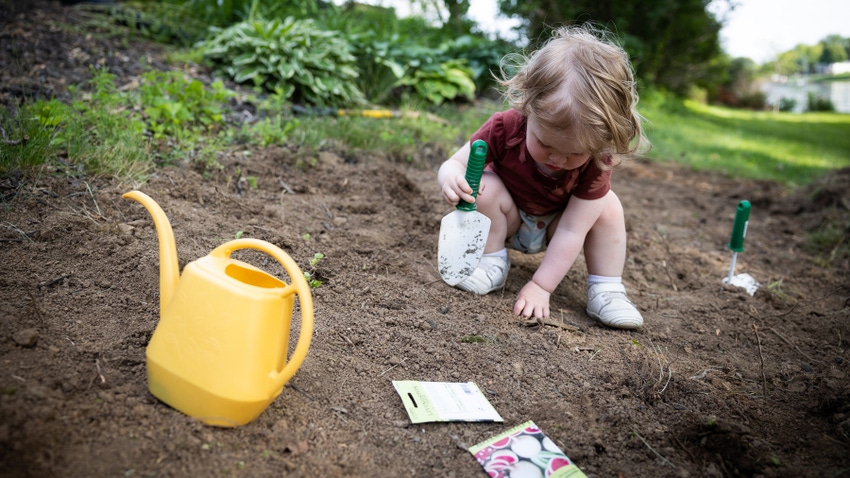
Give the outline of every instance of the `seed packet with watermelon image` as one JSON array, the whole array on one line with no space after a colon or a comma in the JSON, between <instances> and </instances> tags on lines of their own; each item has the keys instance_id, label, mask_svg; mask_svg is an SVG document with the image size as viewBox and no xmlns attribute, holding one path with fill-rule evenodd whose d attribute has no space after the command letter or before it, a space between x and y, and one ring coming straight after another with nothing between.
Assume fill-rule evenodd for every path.
<instances>
[{"instance_id":1,"label":"seed packet with watermelon image","mask_svg":"<svg viewBox=\"0 0 850 478\"><path fill-rule=\"evenodd\" d=\"M585 474L576 466L545 433L530 420L505 432L471 447L468 451L476 458L490 478L586 478Z\"/></svg>"}]
</instances>

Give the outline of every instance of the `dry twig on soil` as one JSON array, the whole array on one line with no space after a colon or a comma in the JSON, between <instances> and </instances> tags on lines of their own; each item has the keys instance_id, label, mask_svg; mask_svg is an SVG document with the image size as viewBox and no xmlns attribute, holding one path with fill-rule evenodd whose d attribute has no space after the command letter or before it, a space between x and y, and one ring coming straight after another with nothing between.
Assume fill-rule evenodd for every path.
<instances>
[{"instance_id":1,"label":"dry twig on soil","mask_svg":"<svg viewBox=\"0 0 850 478\"><path fill-rule=\"evenodd\" d=\"M631 432L636 436L643 442L645 446L657 456L665 463L669 465L673 468L677 467L665 457L658 452L650 446L644 438L637 432L634 430Z\"/></svg>"},{"instance_id":2,"label":"dry twig on soil","mask_svg":"<svg viewBox=\"0 0 850 478\"><path fill-rule=\"evenodd\" d=\"M5 221L2 225L7 228L12 230L16 232L22 236L21 239L3 239L3 241L8 242L23 242L23 240L30 242L35 242L29 235L30 234L20 229L13 224Z\"/></svg>"},{"instance_id":3,"label":"dry twig on soil","mask_svg":"<svg viewBox=\"0 0 850 478\"><path fill-rule=\"evenodd\" d=\"M788 345L794 347L799 353L812 362L817 362L802 351L799 347L792 343L786 338L776 330L773 328L765 328L773 332Z\"/></svg>"},{"instance_id":4,"label":"dry twig on soil","mask_svg":"<svg viewBox=\"0 0 850 478\"><path fill-rule=\"evenodd\" d=\"M543 326L551 326L560 328L566 330L578 332L580 328L576 326L568 325L550 318L531 318L520 323L527 327L540 326L542 330Z\"/></svg>"},{"instance_id":5,"label":"dry twig on soil","mask_svg":"<svg viewBox=\"0 0 850 478\"><path fill-rule=\"evenodd\" d=\"M394 365L382 372L379 376L382 376L393 369L400 365L405 361L407 360L407 357L405 357L398 363Z\"/></svg>"},{"instance_id":6,"label":"dry twig on soil","mask_svg":"<svg viewBox=\"0 0 850 478\"><path fill-rule=\"evenodd\" d=\"M0 135L2 135L2 140L5 144L14 146L23 143L25 144L29 139L29 136L27 135L22 136L22 138L17 140L9 140L6 133L5 129L2 127L0 127Z\"/></svg>"}]
</instances>

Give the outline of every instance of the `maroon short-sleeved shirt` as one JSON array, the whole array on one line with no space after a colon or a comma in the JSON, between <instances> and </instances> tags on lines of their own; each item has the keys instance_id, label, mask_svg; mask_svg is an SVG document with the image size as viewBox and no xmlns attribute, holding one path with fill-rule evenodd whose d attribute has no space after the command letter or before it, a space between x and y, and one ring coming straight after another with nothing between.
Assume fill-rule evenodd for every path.
<instances>
[{"instance_id":1,"label":"maroon short-sleeved shirt","mask_svg":"<svg viewBox=\"0 0 850 478\"><path fill-rule=\"evenodd\" d=\"M597 199L606 195L610 189L610 170L604 171L597 166L592 158L579 168L567 170L565 175L557 178L549 175L540 170L526 147L526 117L514 109L493 114L471 138L471 142L481 139L487 143L488 149L486 162L488 170L495 172L501 179L512 196L517 207L525 213L537 216L550 214L564 209L571 196L589 200Z\"/></svg>"}]
</instances>

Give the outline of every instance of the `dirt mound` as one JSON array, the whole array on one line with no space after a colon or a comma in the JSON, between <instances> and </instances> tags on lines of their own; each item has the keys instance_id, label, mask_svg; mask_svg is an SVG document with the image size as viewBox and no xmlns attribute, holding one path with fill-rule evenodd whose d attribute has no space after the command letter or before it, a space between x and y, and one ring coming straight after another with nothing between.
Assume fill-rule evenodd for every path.
<instances>
[{"instance_id":1,"label":"dirt mound","mask_svg":"<svg viewBox=\"0 0 850 478\"><path fill-rule=\"evenodd\" d=\"M580 260L553 295L553 321L527 325L509 313L515 296L543 257L511 253L512 267L504 292L479 297L445 286L436 271L437 234L440 218L451 210L440 199L434 172L380 158L351 157L348 152L322 152L313 168L288 149L273 147L225 155L222 175L209 179L186 167L166 167L141 188L166 211L174 231L181 268L238 235L262 239L279 246L323 284L314 289L315 329L306 361L280 395L256 420L240 428L209 428L152 397L148 389L144 351L159 320L158 237L149 215L138 203L120 198L129 186L60 169L0 178L0 476L485 476L465 448L531 419L589 476L836 476L850 469L850 383L846 351L850 324L848 266L825 265L809 252L807 232L847 209L847 171L838 172L817 190L793 192L772 183L735 180L639 161L614 173L614 188L626 207L630 243L625 280L647 323L641 331L625 332L602 327L584 314L586 269ZM410 424L392 380L475 381L506 422L502 423ZM737 273L747 272L762 284L754 296L720 282L730 272L728 242L737 203L744 198L753 204L745 251L738 256ZM264 254L245 251L237 257L286 278ZM3 25L3 43L27 40L11 34L26 23L26 17ZM237 172L258 178L256 188L239 181ZM63 62L45 68L61 76ZM309 263L317 252L325 256L312 268ZM48 25L32 33L49 36ZM412 164L435 164L432 157Z\"/></svg>"}]
</instances>

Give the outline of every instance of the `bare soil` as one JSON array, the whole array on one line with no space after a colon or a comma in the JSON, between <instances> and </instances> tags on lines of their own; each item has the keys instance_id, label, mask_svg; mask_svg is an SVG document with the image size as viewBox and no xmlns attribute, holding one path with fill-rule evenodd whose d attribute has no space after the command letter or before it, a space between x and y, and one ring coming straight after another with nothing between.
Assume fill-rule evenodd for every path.
<instances>
[{"instance_id":1,"label":"bare soil","mask_svg":"<svg viewBox=\"0 0 850 478\"><path fill-rule=\"evenodd\" d=\"M627 208L630 256L624 279L647 322L640 331L612 331L584 314L586 269L580 260L553 295L551 322L527 324L510 313L514 298L543 256L511 253L512 267L504 292L478 297L444 285L436 270L438 221L451 210L441 199L435 179L437 166L447 153L423 146L422 155L409 164L343 151L323 151L311 168L292 150L280 147L224 152L222 173L210 178L183 164L164 167L139 188L160 203L173 225L181 268L242 232L281 247L306 271L315 253L325 254L312 273L323 283L314 289L315 329L307 359L279 396L254 422L235 428L209 427L157 400L148 390L144 351L159 321L158 237L149 215L138 203L120 197L133 186L56 167L0 178L0 476L486 476L465 448L531 419L589 476L828 477L850 475L850 358L846 352L850 333L850 268L843 258L825 266L807 249L808 231L849 211L850 171L840 171L802 191L767 182L736 180L649 161L634 161L614 175L614 188ZM137 60L144 55L156 65L162 52L158 46L134 41L122 45L61 26L74 20L56 3L22 11L0 6L0 99L8 108L23 94L64 95L67 87L86 78L89 64L100 62L127 79L140 72ZM410 424L392 380L475 381L506 422ZM749 273L763 285L753 296L720 282L728 274L731 252L726 248L737 203L744 198L753 203L745 251L739 255L736 273ZM287 279L274 262L246 251L239 256ZM258 178L257 188L243 187L237 173Z\"/></svg>"}]
</instances>

